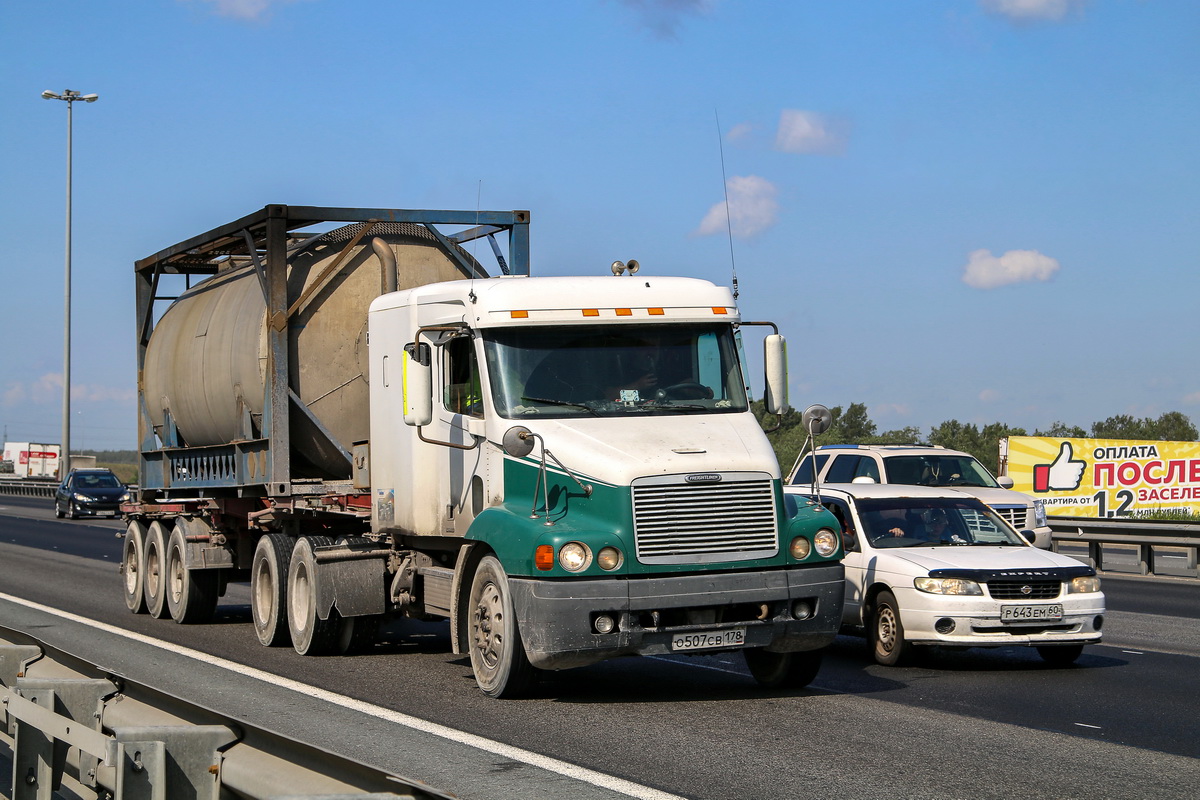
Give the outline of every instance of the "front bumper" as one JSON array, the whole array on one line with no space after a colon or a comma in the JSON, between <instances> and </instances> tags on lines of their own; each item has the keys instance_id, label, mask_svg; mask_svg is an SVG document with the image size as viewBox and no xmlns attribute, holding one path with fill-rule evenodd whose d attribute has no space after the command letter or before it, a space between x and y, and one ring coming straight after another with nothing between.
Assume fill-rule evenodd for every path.
<instances>
[{"instance_id":1,"label":"front bumper","mask_svg":"<svg viewBox=\"0 0 1200 800\"><path fill-rule=\"evenodd\" d=\"M576 667L623 655L672 654L672 639L682 633L713 632L745 628L745 647L764 647L780 653L818 649L832 642L838 631L842 609L844 569L840 563L739 572L694 574L663 577L560 580L508 578L527 656L534 666L546 669ZM610 634L596 634L592 625L597 614L609 614L618 624ZM801 620L793 612L802 600L812 612Z\"/></svg>"},{"instance_id":2,"label":"front bumper","mask_svg":"<svg viewBox=\"0 0 1200 800\"><path fill-rule=\"evenodd\" d=\"M1016 601L1003 601L982 597L951 597L932 595L912 590L898 598L906 639L915 644L935 644L957 646L980 646L1074 644L1095 644L1102 640L1101 628L1105 607L1103 594L1066 595L1051 602L1063 604L1062 619L1050 621L1004 622L1000 621L1001 605L1027 605ZM946 619L953 622L953 631L939 632L939 622L944 631Z\"/></svg>"},{"instance_id":3,"label":"front bumper","mask_svg":"<svg viewBox=\"0 0 1200 800\"><path fill-rule=\"evenodd\" d=\"M74 509L79 516L95 516L106 515L117 516L120 512L120 501L80 501L76 500L74 503Z\"/></svg>"}]
</instances>

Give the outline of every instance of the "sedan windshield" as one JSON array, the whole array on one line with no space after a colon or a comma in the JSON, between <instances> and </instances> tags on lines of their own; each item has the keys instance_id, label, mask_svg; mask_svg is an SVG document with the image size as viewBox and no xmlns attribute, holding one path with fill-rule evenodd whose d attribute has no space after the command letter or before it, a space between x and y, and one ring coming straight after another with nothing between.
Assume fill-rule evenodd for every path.
<instances>
[{"instance_id":1,"label":"sedan windshield","mask_svg":"<svg viewBox=\"0 0 1200 800\"><path fill-rule=\"evenodd\" d=\"M918 455L891 456L884 459L888 483L934 486L963 486L999 488L999 484L975 458L965 455L942 455L931 453Z\"/></svg>"},{"instance_id":2,"label":"sedan windshield","mask_svg":"<svg viewBox=\"0 0 1200 800\"><path fill-rule=\"evenodd\" d=\"M531 415L561 417L742 412L749 407L737 357L732 329L730 325L628 325L509 328L489 330L484 344L495 407L503 417L514 418Z\"/></svg>"},{"instance_id":3,"label":"sedan windshield","mask_svg":"<svg viewBox=\"0 0 1200 800\"><path fill-rule=\"evenodd\" d=\"M1027 542L988 507L979 501L944 498L873 498L856 500L858 516L866 538L874 548L983 545L1027 546Z\"/></svg>"}]
</instances>

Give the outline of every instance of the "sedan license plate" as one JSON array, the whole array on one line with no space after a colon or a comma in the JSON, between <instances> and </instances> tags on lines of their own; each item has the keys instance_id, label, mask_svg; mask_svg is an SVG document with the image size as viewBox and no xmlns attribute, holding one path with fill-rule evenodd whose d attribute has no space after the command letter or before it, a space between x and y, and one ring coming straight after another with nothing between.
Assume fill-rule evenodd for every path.
<instances>
[{"instance_id":1,"label":"sedan license plate","mask_svg":"<svg viewBox=\"0 0 1200 800\"><path fill-rule=\"evenodd\" d=\"M1047 605L1006 605L1001 607L1000 621L1005 622L1044 621L1058 621L1062 619L1063 613L1063 608L1061 604L1049 604Z\"/></svg>"},{"instance_id":2,"label":"sedan license plate","mask_svg":"<svg viewBox=\"0 0 1200 800\"><path fill-rule=\"evenodd\" d=\"M675 634L671 641L671 650L676 651L682 651L741 647L745 646L745 627L714 631L704 631Z\"/></svg>"}]
</instances>

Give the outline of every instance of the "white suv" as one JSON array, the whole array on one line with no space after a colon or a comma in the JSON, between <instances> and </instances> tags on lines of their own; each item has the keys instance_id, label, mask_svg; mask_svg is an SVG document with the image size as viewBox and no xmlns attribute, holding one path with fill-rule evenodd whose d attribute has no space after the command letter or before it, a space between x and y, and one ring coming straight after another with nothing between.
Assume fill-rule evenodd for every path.
<instances>
[{"instance_id":1,"label":"white suv","mask_svg":"<svg viewBox=\"0 0 1200 800\"><path fill-rule=\"evenodd\" d=\"M1042 549L1051 549L1051 530L1048 526L1043 502L1011 489L1013 482L1009 477L996 478L971 454L935 446L908 445L825 445L800 457L792 469L787 484L800 487L812 486L814 458L821 483L873 483L949 487L975 496L988 505L1017 531L1031 530L1035 533L1034 545Z\"/></svg>"}]
</instances>

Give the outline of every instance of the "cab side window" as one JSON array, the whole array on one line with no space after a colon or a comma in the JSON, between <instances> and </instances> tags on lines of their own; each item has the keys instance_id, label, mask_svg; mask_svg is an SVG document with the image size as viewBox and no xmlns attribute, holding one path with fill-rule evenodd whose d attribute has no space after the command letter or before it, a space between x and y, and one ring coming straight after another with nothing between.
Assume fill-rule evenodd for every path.
<instances>
[{"instance_id":1,"label":"cab side window","mask_svg":"<svg viewBox=\"0 0 1200 800\"><path fill-rule=\"evenodd\" d=\"M480 376L472 338L468 336L460 336L450 340L444 347L443 373L444 401L445 408L453 413L483 418L483 409Z\"/></svg>"}]
</instances>

